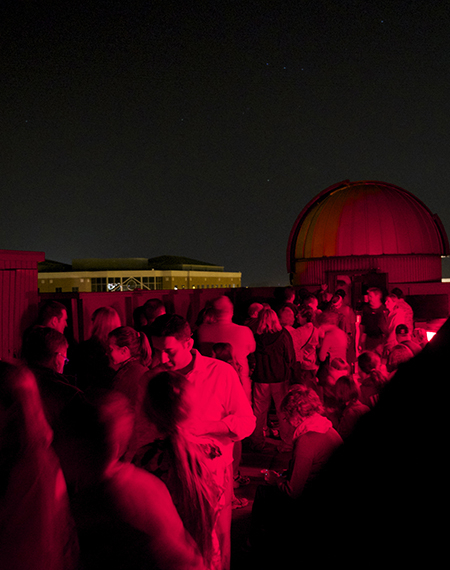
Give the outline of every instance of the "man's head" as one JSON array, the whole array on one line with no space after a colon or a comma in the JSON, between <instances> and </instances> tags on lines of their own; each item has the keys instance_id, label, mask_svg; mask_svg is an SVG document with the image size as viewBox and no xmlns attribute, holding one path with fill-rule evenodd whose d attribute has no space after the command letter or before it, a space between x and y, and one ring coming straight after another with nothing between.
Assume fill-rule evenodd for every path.
<instances>
[{"instance_id":1,"label":"man's head","mask_svg":"<svg viewBox=\"0 0 450 570\"><path fill-rule=\"evenodd\" d=\"M367 293L369 306L374 309L379 308L382 304L382 296L383 296L382 292L379 288L375 287L372 287L368 289Z\"/></svg>"},{"instance_id":2,"label":"man's head","mask_svg":"<svg viewBox=\"0 0 450 570\"><path fill-rule=\"evenodd\" d=\"M156 356L159 357L161 363L167 370L179 370L184 368L189 365L192 360L192 354L193 342L191 330L188 322L182 316L164 314L157 318L152 324L150 333L153 350Z\"/></svg>"},{"instance_id":3,"label":"man's head","mask_svg":"<svg viewBox=\"0 0 450 570\"><path fill-rule=\"evenodd\" d=\"M227 296L224 295L217 298L213 301L213 307L215 315L217 320L226 321L231 321L233 316L234 310L233 305L231 301Z\"/></svg>"},{"instance_id":4,"label":"man's head","mask_svg":"<svg viewBox=\"0 0 450 570\"><path fill-rule=\"evenodd\" d=\"M38 324L45 327L49 327L63 333L67 325L67 321L68 317L66 308L63 304L56 301L50 300L43 304L39 311Z\"/></svg>"},{"instance_id":5,"label":"man's head","mask_svg":"<svg viewBox=\"0 0 450 570\"><path fill-rule=\"evenodd\" d=\"M251 318L257 318L258 314L262 310L263 306L261 303L255 302L251 303L248 309L248 316Z\"/></svg>"},{"instance_id":6,"label":"man's head","mask_svg":"<svg viewBox=\"0 0 450 570\"><path fill-rule=\"evenodd\" d=\"M285 302L291 303L295 303L295 298L296 294L295 290L293 286L286 286L283 291L283 294Z\"/></svg>"},{"instance_id":7,"label":"man's head","mask_svg":"<svg viewBox=\"0 0 450 570\"><path fill-rule=\"evenodd\" d=\"M297 313L294 308L294 305L286 304L280 308L278 312L278 316L280 321L280 323L283 327L288 326L293 327L295 322L296 315Z\"/></svg>"},{"instance_id":8,"label":"man's head","mask_svg":"<svg viewBox=\"0 0 450 570\"><path fill-rule=\"evenodd\" d=\"M318 300L316 296L312 294L311 294L307 296L306 296L303 301L304 306L311 309L311 310L316 311L318 307Z\"/></svg>"},{"instance_id":9,"label":"man's head","mask_svg":"<svg viewBox=\"0 0 450 570\"><path fill-rule=\"evenodd\" d=\"M154 298L155 299L150 299L145 302L143 306L144 310L145 317L148 325L149 325L158 317L166 313L165 305L160 299Z\"/></svg>"},{"instance_id":10,"label":"man's head","mask_svg":"<svg viewBox=\"0 0 450 570\"><path fill-rule=\"evenodd\" d=\"M64 366L67 361L67 353L68 343L66 337L59 331L53 328L49 327L36 326L28 332L24 339L22 350L22 357L29 366L43 366L49 368L59 373L63 372Z\"/></svg>"}]
</instances>

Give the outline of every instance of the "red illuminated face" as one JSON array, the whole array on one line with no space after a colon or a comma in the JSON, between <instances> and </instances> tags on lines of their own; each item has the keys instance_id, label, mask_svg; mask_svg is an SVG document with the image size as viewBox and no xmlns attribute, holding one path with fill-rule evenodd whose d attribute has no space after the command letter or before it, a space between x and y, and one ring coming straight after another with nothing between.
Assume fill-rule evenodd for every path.
<instances>
[{"instance_id":1,"label":"red illuminated face","mask_svg":"<svg viewBox=\"0 0 450 570\"><path fill-rule=\"evenodd\" d=\"M373 291L369 291L368 294L368 302L371 308L376 308L380 306L381 306L381 298L379 294L377 292Z\"/></svg>"},{"instance_id":2,"label":"red illuminated face","mask_svg":"<svg viewBox=\"0 0 450 570\"><path fill-rule=\"evenodd\" d=\"M68 318L67 311L63 310L59 318L58 317L54 317L50 326L56 330L62 333L63 333L67 325Z\"/></svg>"},{"instance_id":3,"label":"red illuminated face","mask_svg":"<svg viewBox=\"0 0 450 570\"><path fill-rule=\"evenodd\" d=\"M193 346L193 339L179 340L171 335L166 337L152 337L152 346L157 357L159 357L161 363L167 370L179 370L186 367L192 360L191 350Z\"/></svg>"},{"instance_id":4,"label":"red illuminated face","mask_svg":"<svg viewBox=\"0 0 450 570\"><path fill-rule=\"evenodd\" d=\"M119 347L112 339L109 343L109 350L110 358L113 364L117 365L122 363L129 359L131 355L130 356L130 351L128 347L124 346L125 347Z\"/></svg>"},{"instance_id":5,"label":"red illuminated face","mask_svg":"<svg viewBox=\"0 0 450 570\"><path fill-rule=\"evenodd\" d=\"M60 350L56 353L55 354L55 369L59 374L63 374L65 364L68 362L67 355L67 347L63 347L65 348L60 348Z\"/></svg>"}]
</instances>

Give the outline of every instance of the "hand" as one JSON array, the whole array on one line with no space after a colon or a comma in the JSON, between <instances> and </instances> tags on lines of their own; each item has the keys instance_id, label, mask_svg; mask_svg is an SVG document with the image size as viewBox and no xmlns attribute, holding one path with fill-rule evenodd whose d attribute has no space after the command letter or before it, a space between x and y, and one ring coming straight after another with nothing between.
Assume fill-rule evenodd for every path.
<instances>
[{"instance_id":1,"label":"hand","mask_svg":"<svg viewBox=\"0 0 450 570\"><path fill-rule=\"evenodd\" d=\"M266 482L270 485L277 485L279 481L281 476L278 472L271 470L265 470L265 472L264 477Z\"/></svg>"}]
</instances>

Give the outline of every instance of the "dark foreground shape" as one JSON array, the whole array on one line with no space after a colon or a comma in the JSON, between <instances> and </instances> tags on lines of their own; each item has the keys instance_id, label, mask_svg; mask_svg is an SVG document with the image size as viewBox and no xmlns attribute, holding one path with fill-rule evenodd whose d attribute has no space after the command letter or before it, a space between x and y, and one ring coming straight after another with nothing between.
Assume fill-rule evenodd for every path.
<instances>
[{"instance_id":1,"label":"dark foreground shape","mask_svg":"<svg viewBox=\"0 0 450 570\"><path fill-rule=\"evenodd\" d=\"M357 567L383 563L393 567L438 567L438 562L446 558L447 542L445 535L448 490L449 408L450 319L443 327L422 352L401 367L381 396L378 405L364 417L353 434L338 451L304 497L293 520L287 521L287 529L283 534L283 538L268 546L264 557L265 563L287 564L289 568L306 568L308 563L320 568Z\"/></svg>"}]
</instances>

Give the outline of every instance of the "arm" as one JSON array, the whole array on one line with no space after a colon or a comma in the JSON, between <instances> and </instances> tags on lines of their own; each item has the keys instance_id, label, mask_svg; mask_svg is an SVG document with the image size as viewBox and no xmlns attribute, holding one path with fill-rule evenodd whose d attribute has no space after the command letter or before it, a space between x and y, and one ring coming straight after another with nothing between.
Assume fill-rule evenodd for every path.
<instances>
[{"instance_id":1,"label":"arm","mask_svg":"<svg viewBox=\"0 0 450 570\"><path fill-rule=\"evenodd\" d=\"M327 357L329 352L329 348L328 335L325 335L319 343L318 357L321 363L325 361Z\"/></svg>"}]
</instances>

